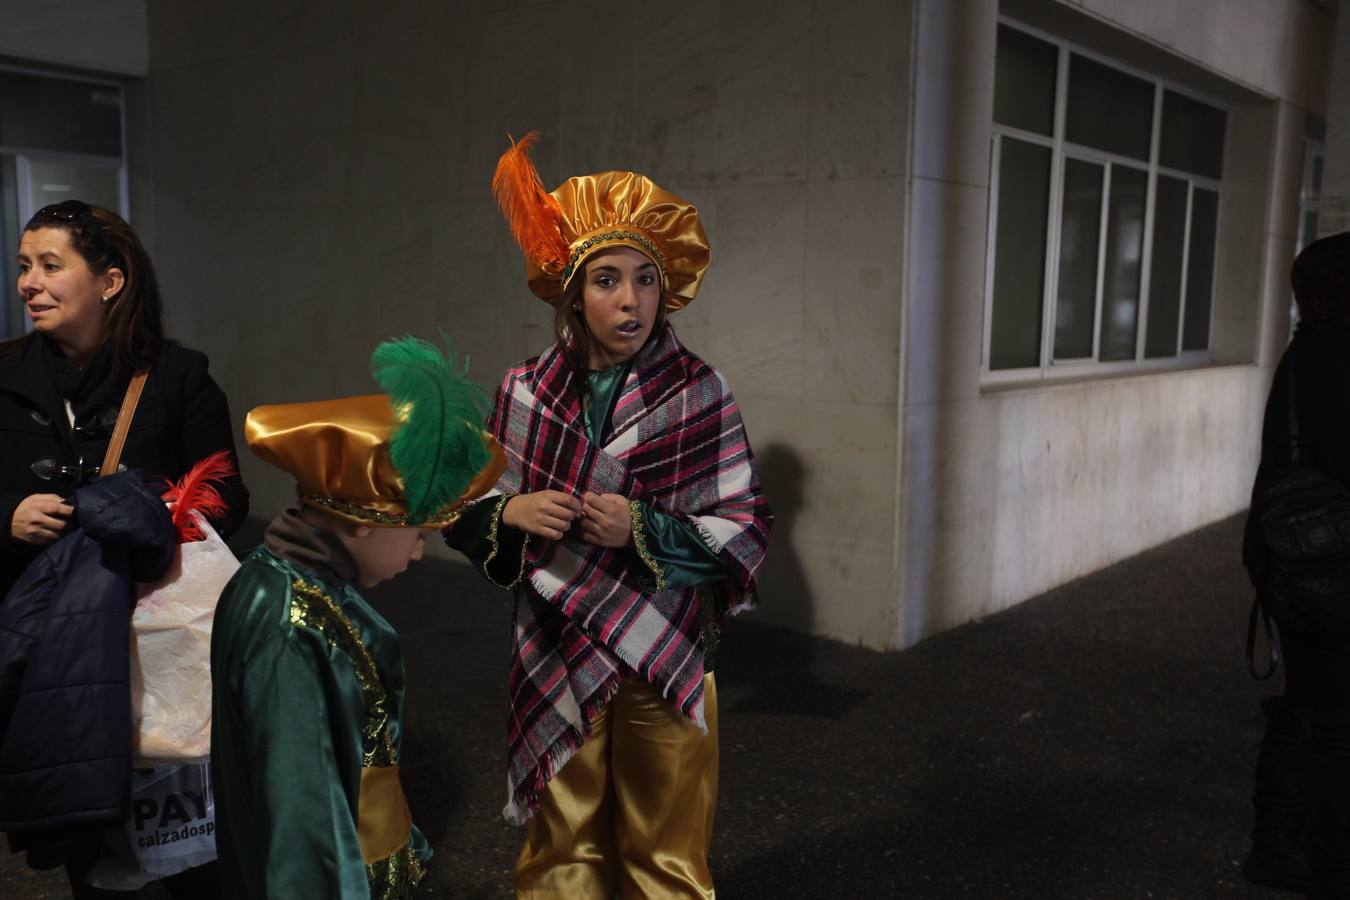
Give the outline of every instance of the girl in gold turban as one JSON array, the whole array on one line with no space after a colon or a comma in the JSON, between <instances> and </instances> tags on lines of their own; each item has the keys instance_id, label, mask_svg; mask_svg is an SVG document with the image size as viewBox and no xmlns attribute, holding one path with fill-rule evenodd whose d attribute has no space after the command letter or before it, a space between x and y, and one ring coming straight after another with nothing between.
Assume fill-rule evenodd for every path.
<instances>
[{"instance_id":1,"label":"girl in gold turban","mask_svg":"<svg viewBox=\"0 0 1350 900\"><path fill-rule=\"evenodd\" d=\"M508 369L487 426L506 452L508 466L487 498L465 512L446 540L469 556L488 579L515 594L514 646L509 681L508 820L528 825L513 879L520 897L712 897L713 885L707 862L717 791L717 713L712 661L723 616L752 606L771 521L735 400L717 371L682 346L665 317L695 299L711 255L696 207L634 172L611 172L575 177L548 193L527 156L534 134L509 149L499 163L493 191L526 258L528 287L554 309L556 341L541 354Z\"/></svg>"}]
</instances>

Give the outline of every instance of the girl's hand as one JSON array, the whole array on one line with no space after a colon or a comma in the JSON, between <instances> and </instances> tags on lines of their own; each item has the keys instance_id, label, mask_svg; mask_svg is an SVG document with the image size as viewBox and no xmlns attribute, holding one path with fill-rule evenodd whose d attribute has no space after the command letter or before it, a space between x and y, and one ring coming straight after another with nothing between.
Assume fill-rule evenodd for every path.
<instances>
[{"instance_id":1,"label":"girl's hand","mask_svg":"<svg viewBox=\"0 0 1350 900\"><path fill-rule=\"evenodd\" d=\"M75 512L73 507L64 503L61 497L55 494L33 494L24 498L15 509L10 526L11 535L15 541L33 546L46 546L59 538L68 525L68 519Z\"/></svg>"},{"instance_id":2,"label":"girl's hand","mask_svg":"<svg viewBox=\"0 0 1350 900\"><path fill-rule=\"evenodd\" d=\"M594 545L613 548L625 547L631 543L632 533L632 519L629 499L617 494L598 494L587 492L582 497L583 515L580 527L583 540Z\"/></svg>"},{"instance_id":3,"label":"girl's hand","mask_svg":"<svg viewBox=\"0 0 1350 900\"><path fill-rule=\"evenodd\" d=\"M502 512L502 522L525 532L552 540L559 540L570 527L575 519L582 514L582 502L572 495L557 491L539 491L514 496L506 504Z\"/></svg>"}]
</instances>

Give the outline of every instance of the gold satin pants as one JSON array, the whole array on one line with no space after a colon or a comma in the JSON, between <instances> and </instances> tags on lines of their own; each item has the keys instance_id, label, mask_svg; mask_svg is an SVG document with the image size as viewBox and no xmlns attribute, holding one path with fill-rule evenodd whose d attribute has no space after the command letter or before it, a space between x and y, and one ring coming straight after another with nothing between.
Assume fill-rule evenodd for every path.
<instances>
[{"instance_id":1,"label":"gold satin pants","mask_svg":"<svg viewBox=\"0 0 1350 900\"><path fill-rule=\"evenodd\" d=\"M704 678L706 735L681 715L642 678L627 678L606 708L592 723L592 736L544 788L539 809L528 822L525 842L516 862L514 880L517 898L566 898L574 900L611 900L617 892L620 898L714 898L708 858L718 787L717 701L712 673Z\"/></svg>"}]
</instances>

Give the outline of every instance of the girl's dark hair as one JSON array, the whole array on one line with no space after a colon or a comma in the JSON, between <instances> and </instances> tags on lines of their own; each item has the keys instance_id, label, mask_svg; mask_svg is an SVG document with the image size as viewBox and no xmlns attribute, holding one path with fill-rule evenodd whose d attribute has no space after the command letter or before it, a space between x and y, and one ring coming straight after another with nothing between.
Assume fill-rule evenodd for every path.
<instances>
[{"instance_id":1,"label":"girl's dark hair","mask_svg":"<svg viewBox=\"0 0 1350 900\"><path fill-rule=\"evenodd\" d=\"M164 341L161 298L154 268L149 256L131 226L114 212L76 200L68 200L38 209L23 229L25 233L44 228L56 228L66 232L73 247L95 275L102 275L112 268L120 269L124 277L123 287L108 300L108 341L112 345L117 364L130 369L144 369L154 360Z\"/></svg>"},{"instance_id":2,"label":"girl's dark hair","mask_svg":"<svg viewBox=\"0 0 1350 900\"><path fill-rule=\"evenodd\" d=\"M1291 283L1301 319L1312 321L1331 319L1350 319L1350 232L1342 232L1312 242L1300 252L1291 269Z\"/></svg>"},{"instance_id":3,"label":"girl's dark hair","mask_svg":"<svg viewBox=\"0 0 1350 900\"><path fill-rule=\"evenodd\" d=\"M560 297L554 301L554 333L566 360L575 371L582 371L588 368L593 339L586 325L582 302L586 273L585 266L575 275ZM658 310L648 340L660 334L666 323L666 307L664 293L658 305Z\"/></svg>"}]
</instances>

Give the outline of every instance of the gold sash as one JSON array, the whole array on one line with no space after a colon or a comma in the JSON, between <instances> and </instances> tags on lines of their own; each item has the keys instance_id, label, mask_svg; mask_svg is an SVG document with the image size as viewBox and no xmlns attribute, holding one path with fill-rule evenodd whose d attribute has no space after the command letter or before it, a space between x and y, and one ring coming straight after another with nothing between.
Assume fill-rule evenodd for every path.
<instances>
[{"instance_id":1,"label":"gold sash","mask_svg":"<svg viewBox=\"0 0 1350 900\"><path fill-rule=\"evenodd\" d=\"M358 815L358 836L366 865L389 857L400 850L407 842L411 833L412 821L411 813L402 789L397 765L362 768Z\"/></svg>"}]
</instances>

